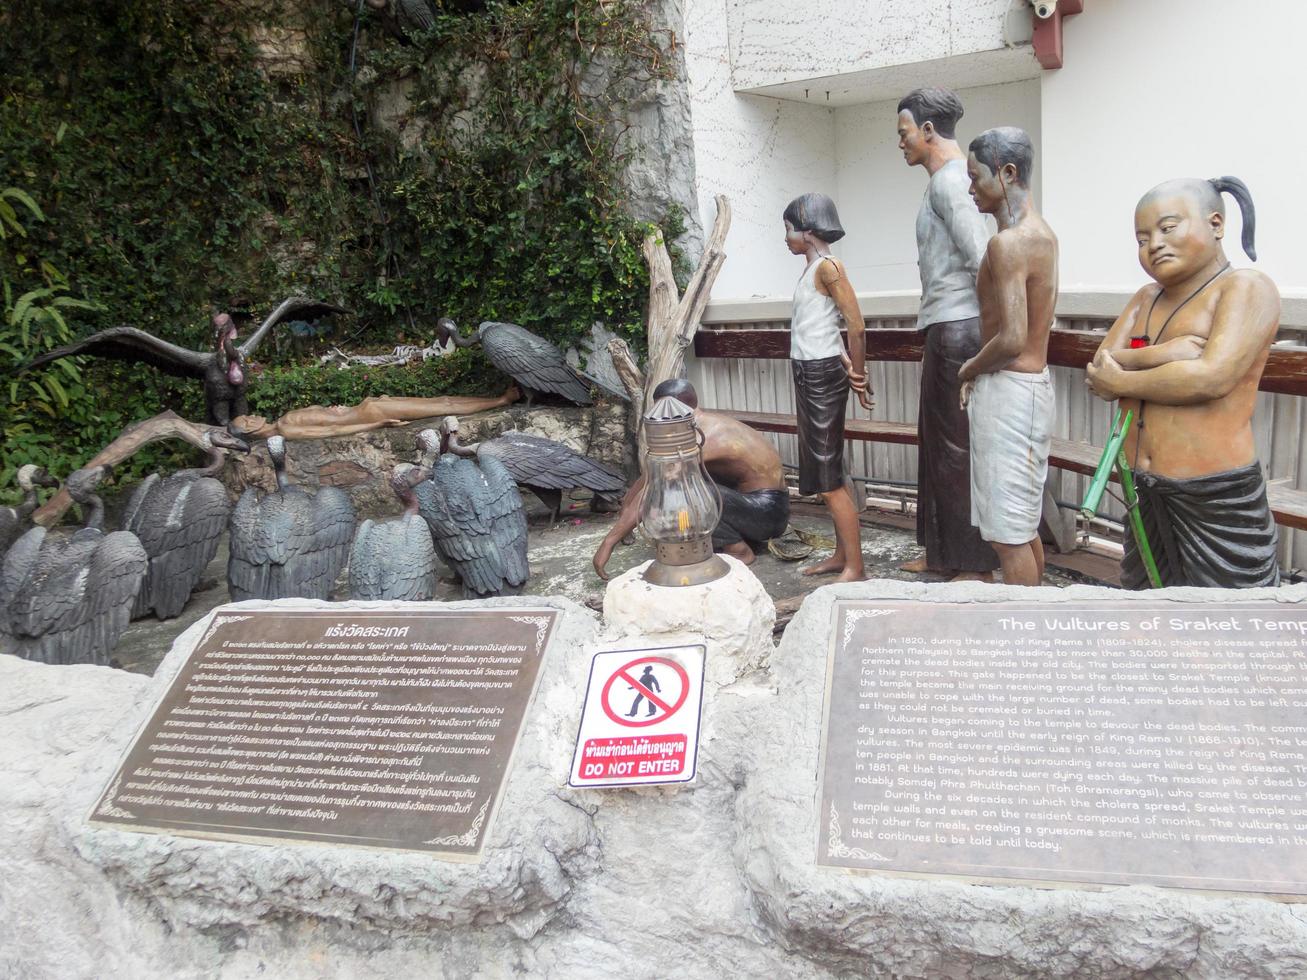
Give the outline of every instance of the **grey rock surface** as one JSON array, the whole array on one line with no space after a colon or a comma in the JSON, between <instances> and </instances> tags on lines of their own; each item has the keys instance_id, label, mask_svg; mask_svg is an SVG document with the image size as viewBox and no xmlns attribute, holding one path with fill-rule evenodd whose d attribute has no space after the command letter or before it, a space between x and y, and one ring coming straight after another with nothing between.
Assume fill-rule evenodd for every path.
<instances>
[{"instance_id":1,"label":"grey rock surface","mask_svg":"<svg viewBox=\"0 0 1307 980\"><path fill-rule=\"evenodd\" d=\"M1254 898L1219 898L1149 887L1050 889L969 884L944 878L925 879L840 873L815 866L819 818L815 811L821 719L833 603L838 599L906 598L940 602L989 602L1018 598L1053 603L1091 599L1121 603L1157 599L1158 593L1132 593L1085 586L1031 589L970 583L927 585L877 581L826 587L811 595L788 628L770 664L770 681L784 696L784 709L759 716L729 711L718 730L726 744L748 746L752 757L740 760L746 785L736 798L735 860L751 894L756 915L785 947L840 975L935 977L1282 977L1307 975L1307 908ZM1262 598L1301 602L1307 599L1307 587L1240 591L1166 589L1166 598L1194 602Z\"/></svg>"},{"instance_id":2,"label":"grey rock surface","mask_svg":"<svg viewBox=\"0 0 1307 980\"><path fill-rule=\"evenodd\" d=\"M914 598L926 601L994 601L1030 592L982 585L918 585L878 581L820 589L807 600L777 650L746 659L708 688L698 780L690 786L601 791L568 789L566 780L590 655L606 636L591 613L565 599L501 599L468 605L546 603L564 612L481 865L453 864L418 856L316 846L258 846L91 829L84 819L147 710L179 665L196 627L182 639L153 678L93 667L49 667L0 657L0 863L0 977L328 977L389 976L598 978L717 977L1287 977L1307 975L1307 906L1134 887L1104 890L985 886L950 880L847 874L815 867L817 767L831 603L838 598ZM1090 588L1041 589L1039 601L1152 598ZM1307 587L1264 593L1286 601L1307 602ZM668 642L671 634L626 635L620 644ZM1172 597L1210 602L1213 593L1176 590ZM709 658L730 644L709 635Z\"/></svg>"}]
</instances>

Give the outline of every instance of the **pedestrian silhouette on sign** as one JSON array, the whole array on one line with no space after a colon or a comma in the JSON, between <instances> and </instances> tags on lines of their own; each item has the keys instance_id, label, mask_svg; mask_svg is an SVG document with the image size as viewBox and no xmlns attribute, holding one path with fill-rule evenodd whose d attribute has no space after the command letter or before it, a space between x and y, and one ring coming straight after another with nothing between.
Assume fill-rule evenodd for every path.
<instances>
[{"instance_id":1,"label":"pedestrian silhouette on sign","mask_svg":"<svg viewBox=\"0 0 1307 980\"><path fill-rule=\"evenodd\" d=\"M652 692L661 693L661 688L653 673L654 665L646 665L638 682L647 690ZM638 692L626 717L634 717L637 713L641 701L645 699L645 694ZM656 706L651 699L648 703L647 717L651 717L658 711Z\"/></svg>"}]
</instances>

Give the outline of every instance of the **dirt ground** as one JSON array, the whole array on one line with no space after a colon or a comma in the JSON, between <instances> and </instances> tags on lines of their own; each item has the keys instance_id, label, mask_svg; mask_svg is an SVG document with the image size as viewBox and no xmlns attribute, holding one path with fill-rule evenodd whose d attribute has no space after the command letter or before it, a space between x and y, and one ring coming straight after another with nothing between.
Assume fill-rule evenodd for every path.
<instances>
[{"instance_id":1,"label":"dirt ground","mask_svg":"<svg viewBox=\"0 0 1307 980\"><path fill-rule=\"evenodd\" d=\"M592 570L591 558L616 515L590 513L587 504L579 503L552 528L532 497L526 500L531 520L529 554L532 575L525 592L531 595L562 595L599 610L605 585ZM229 601L226 585L227 546L225 537L206 573L202 588L194 593L180 617L163 622L149 616L130 625L113 654L114 664L130 671L152 674L179 634L216 607ZM941 577L907 574L897 567L920 554L909 516L872 509L863 516L863 554L869 578L940 582ZM809 558L792 563L762 552L752 568L773 599L792 612L800 597L832 580L831 576L805 577L800 570L830 553L819 547ZM1064 585L1080 582L1115 584L1115 563L1079 552L1069 556L1050 556L1047 584ZM634 544L618 547L607 569L613 577L652 557L652 546L638 537ZM790 524L809 533L831 538L833 531L820 506L796 505ZM441 580L437 598L445 600L462 598L461 587L453 581ZM338 598L346 597L344 581L338 583Z\"/></svg>"}]
</instances>

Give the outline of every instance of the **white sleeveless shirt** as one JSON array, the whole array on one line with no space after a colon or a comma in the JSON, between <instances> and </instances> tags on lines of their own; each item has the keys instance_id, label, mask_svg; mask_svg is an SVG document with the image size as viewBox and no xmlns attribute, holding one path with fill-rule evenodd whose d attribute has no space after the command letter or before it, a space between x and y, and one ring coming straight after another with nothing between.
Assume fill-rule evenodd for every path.
<instances>
[{"instance_id":1,"label":"white sleeveless shirt","mask_svg":"<svg viewBox=\"0 0 1307 980\"><path fill-rule=\"evenodd\" d=\"M807 267L799 280L794 294L791 324L791 347L790 356L792 360L815 360L837 356L845 352L840 332L842 317L833 298L819 291L816 284L816 271L820 264L833 256L820 256Z\"/></svg>"}]
</instances>

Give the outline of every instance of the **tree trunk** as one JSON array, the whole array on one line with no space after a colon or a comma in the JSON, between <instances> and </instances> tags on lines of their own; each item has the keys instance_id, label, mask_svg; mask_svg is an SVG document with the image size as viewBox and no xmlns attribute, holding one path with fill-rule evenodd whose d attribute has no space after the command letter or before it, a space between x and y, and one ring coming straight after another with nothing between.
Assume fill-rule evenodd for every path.
<instances>
[{"instance_id":1,"label":"tree trunk","mask_svg":"<svg viewBox=\"0 0 1307 980\"><path fill-rule=\"evenodd\" d=\"M152 417L130 425L115 439L81 468L112 466L129 458L148 443L174 438L180 439L207 452L211 449L205 438L206 431L217 427L188 422L169 410ZM32 515L33 522L49 528L57 523L73 503L66 489L61 487L59 491Z\"/></svg>"},{"instance_id":2,"label":"tree trunk","mask_svg":"<svg viewBox=\"0 0 1307 980\"><path fill-rule=\"evenodd\" d=\"M715 222L699 264L686 289L684 296L679 296L672 272L671 262L662 239L652 234L645 239L642 250L650 271L650 296L647 332L649 354L645 382L645 401L651 404L653 389L665 380L681 376L684 372L685 352L690 346L709 298L712 286L725 260L724 241L731 223L730 203L726 196L718 194L716 198L717 212Z\"/></svg>"}]
</instances>

